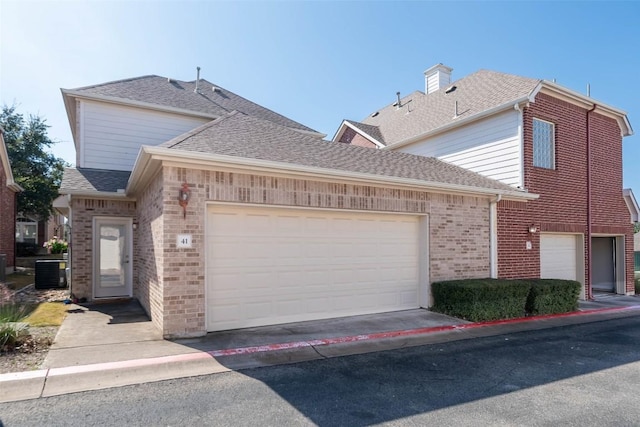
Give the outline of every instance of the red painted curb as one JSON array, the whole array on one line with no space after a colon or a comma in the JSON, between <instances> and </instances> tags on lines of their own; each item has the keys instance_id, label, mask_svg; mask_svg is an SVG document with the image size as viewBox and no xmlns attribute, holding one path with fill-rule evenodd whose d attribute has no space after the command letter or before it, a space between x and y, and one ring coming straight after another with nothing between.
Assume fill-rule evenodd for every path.
<instances>
[{"instance_id":1,"label":"red painted curb","mask_svg":"<svg viewBox=\"0 0 640 427\"><path fill-rule=\"evenodd\" d=\"M558 314L535 316L501 320L424 328L367 334L305 341L266 345L232 349L216 350L206 352L213 357L219 357L263 352L284 350L298 348L345 343L406 336L423 335L440 332L471 329L508 324L515 324L541 320L580 316L585 315L612 312L620 312L640 309L640 305L625 307L618 307L589 310Z\"/></svg>"},{"instance_id":2,"label":"red painted curb","mask_svg":"<svg viewBox=\"0 0 640 427\"><path fill-rule=\"evenodd\" d=\"M473 323L432 327L367 334L321 339L229 349L214 350L206 352L191 353L169 356L92 364L23 372L0 374L0 382L50 377L100 371L150 366L169 363L208 359L219 357L267 352L326 345L347 343L407 336L425 335L440 332L472 329L509 324L516 324L540 320L574 317L586 315L640 310L640 305L597 309L558 314L537 316Z\"/></svg>"}]
</instances>

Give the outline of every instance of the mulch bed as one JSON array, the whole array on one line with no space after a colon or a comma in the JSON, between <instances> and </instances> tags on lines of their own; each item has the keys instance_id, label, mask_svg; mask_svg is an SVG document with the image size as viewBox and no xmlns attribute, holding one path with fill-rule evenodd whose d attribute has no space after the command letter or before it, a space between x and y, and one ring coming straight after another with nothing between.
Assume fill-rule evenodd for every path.
<instances>
[{"instance_id":1,"label":"mulch bed","mask_svg":"<svg viewBox=\"0 0 640 427\"><path fill-rule=\"evenodd\" d=\"M59 327L30 327L28 336L23 339L16 348L5 351L0 351L0 373L18 372L38 369L46 357L50 346L53 342ZM0 304L12 303L31 304L46 302L62 301L69 298L69 289L47 289L43 290L35 289L33 284L16 291L11 290L4 284L0 282Z\"/></svg>"}]
</instances>

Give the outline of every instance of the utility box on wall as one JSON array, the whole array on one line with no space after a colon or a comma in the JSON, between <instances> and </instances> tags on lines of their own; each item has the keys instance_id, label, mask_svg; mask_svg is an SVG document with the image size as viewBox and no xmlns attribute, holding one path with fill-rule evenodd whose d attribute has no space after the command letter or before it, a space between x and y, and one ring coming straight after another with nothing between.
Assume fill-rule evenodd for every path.
<instances>
[{"instance_id":1,"label":"utility box on wall","mask_svg":"<svg viewBox=\"0 0 640 427\"><path fill-rule=\"evenodd\" d=\"M66 260L38 260L35 264L35 289L67 288L66 271Z\"/></svg>"}]
</instances>

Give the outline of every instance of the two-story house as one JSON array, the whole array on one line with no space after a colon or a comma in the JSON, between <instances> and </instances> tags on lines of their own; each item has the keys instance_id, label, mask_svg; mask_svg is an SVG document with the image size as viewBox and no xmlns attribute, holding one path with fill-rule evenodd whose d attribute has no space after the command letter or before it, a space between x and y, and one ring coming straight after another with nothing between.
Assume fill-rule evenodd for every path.
<instances>
[{"instance_id":1,"label":"two-story house","mask_svg":"<svg viewBox=\"0 0 640 427\"><path fill-rule=\"evenodd\" d=\"M622 294L633 294L633 221L638 221L638 208L631 190L622 188L622 138L633 133L625 112L563 87L553 82L482 70L451 83L451 68L439 63L425 71L425 92L417 91L403 97L398 93L394 102L374 112L360 122L344 120L332 141L353 145L434 157L540 196L527 204L498 198L495 206L496 233L492 235L492 276L506 278L558 278L578 280L584 284L583 298L592 298L594 290Z\"/></svg>"},{"instance_id":2,"label":"two-story house","mask_svg":"<svg viewBox=\"0 0 640 427\"><path fill-rule=\"evenodd\" d=\"M16 209L17 193L23 189L14 181L10 163L4 139L4 131L0 126L0 255L4 255L0 261L0 268L6 269L0 273L1 278L5 273L9 273L13 271L15 266L15 247L16 225Z\"/></svg>"},{"instance_id":3,"label":"two-story house","mask_svg":"<svg viewBox=\"0 0 640 427\"><path fill-rule=\"evenodd\" d=\"M60 191L65 197L67 206L56 205L67 213L70 239L71 293L89 300L136 297L166 337L195 336L211 331L360 314L367 314L429 306L431 281L488 276L491 270L491 235L495 234L493 212L497 200L526 204L538 196L434 158L330 143L314 130L201 79L187 82L152 75L62 91L77 152L77 167L66 169Z\"/></svg>"}]
</instances>

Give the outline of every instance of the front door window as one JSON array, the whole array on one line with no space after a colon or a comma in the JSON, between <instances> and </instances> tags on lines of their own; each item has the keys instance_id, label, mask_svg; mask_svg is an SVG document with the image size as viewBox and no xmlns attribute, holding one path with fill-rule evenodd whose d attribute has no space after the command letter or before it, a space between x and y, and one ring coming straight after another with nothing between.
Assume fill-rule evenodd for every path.
<instances>
[{"instance_id":1,"label":"front door window","mask_svg":"<svg viewBox=\"0 0 640 427\"><path fill-rule=\"evenodd\" d=\"M131 219L97 219L95 225L95 240L96 244L94 281L95 297L114 297L131 295L131 244L130 239Z\"/></svg>"}]
</instances>

